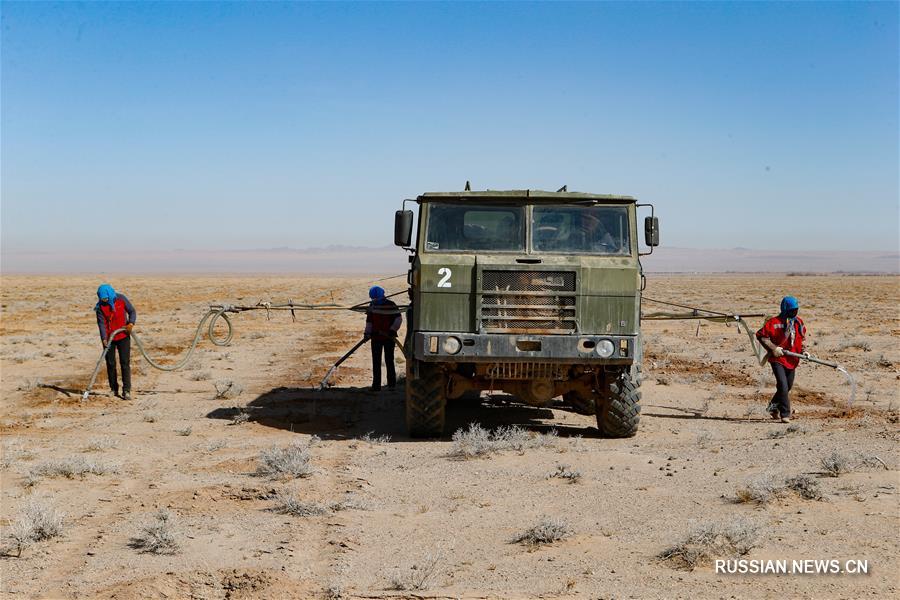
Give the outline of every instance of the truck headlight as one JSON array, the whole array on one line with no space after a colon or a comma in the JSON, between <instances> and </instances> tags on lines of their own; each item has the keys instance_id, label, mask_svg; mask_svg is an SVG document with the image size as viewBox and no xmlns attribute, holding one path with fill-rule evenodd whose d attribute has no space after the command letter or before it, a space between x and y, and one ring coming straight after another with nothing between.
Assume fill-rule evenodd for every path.
<instances>
[{"instance_id":1,"label":"truck headlight","mask_svg":"<svg viewBox=\"0 0 900 600\"><path fill-rule=\"evenodd\" d=\"M451 336L446 338L443 343L442 346L443 351L447 354L453 355L459 352L461 348L461 343L459 339Z\"/></svg>"},{"instance_id":2,"label":"truck headlight","mask_svg":"<svg viewBox=\"0 0 900 600\"><path fill-rule=\"evenodd\" d=\"M612 355L614 351L614 347L613 343L609 340L604 339L597 342L596 347L596 351L598 355L602 358L608 358Z\"/></svg>"}]
</instances>

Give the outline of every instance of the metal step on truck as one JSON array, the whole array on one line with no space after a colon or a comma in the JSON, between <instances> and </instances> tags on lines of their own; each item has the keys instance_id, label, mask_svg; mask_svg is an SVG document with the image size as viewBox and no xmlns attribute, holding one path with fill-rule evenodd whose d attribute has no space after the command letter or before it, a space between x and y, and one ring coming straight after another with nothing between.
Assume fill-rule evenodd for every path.
<instances>
[{"instance_id":1,"label":"metal step on truck","mask_svg":"<svg viewBox=\"0 0 900 600\"><path fill-rule=\"evenodd\" d=\"M652 205L639 203L633 197L561 191L470 191L426 193L405 202L395 217L395 243L410 252L409 282L411 303L407 318L406 422L412 437L430 437L443 435L447 402L480 390L502 390L533 406L546 406L559 396L579 412L595 413L601 435L626 438L637 432L640 409L639 377L642 352L640 322L641 294L645 281L639 257L637 211L648 206L650 213L644 220L644 241L649 253L659 242L659 229ZM418 219L406 206L411 203L418 204Z\"/></svg>"}]
</instances>

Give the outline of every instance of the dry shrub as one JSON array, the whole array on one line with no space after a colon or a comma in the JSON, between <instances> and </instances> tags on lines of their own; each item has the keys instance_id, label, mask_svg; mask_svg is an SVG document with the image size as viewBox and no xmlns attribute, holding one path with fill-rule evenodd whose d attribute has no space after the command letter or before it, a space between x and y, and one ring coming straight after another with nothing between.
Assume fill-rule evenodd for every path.
<instances>
[{"instance_id":1,"label":"dry shrub","mask_svg":"<svg viewBox=\"0 0 900 600\"><path fill-rule=\"evenodd\" d=\"M697 567L708 563L714 558L725 558L745 555L758 543L760 527L742 517L727 521L699 523L690 530L684 539L657 555L660 559L670 562L676 567L692 570Z\"/></svg>"},{"instance_id":2,"label":"dry shrub","mask_svg":"<svg viewBox=\"0 0 900 600\"><path fill-rule=\"evenodd\" d=\"M21 556L22 551L32 543L60 536L64 529L64 514L60 512L48 501L35 498L30 498L22 507L10 527L9 535L16 549L17 556Z\"/></svg>"},{"instance_id":3,"label":"dry shrub","mask_svg":"<svg viewBox=\"0 0 900 600\"><path fill-rule=\"evenodd\" d=\"M557 478L564 479L573 484L579 482L582 476L581 472L577 470L572 470L569 465L564 465L560 464L555 471L549 474L547 478Z\"/></svg>"},{"instance_id":4,"label":"dry shrub","mask_svg":"<svg viewBox=\"0 0 900 600\"><path fill-rule=\"evenodd\" d=\"M736 491L736 501L740 503L747 503L766 504L774 500L785 498L792 492L804 499L813 500L821 500L823 495L818 481L805 473L790 477L778 477L772 474L766 474L752 479Z\"/></svg>"},{"instance_id":5,"label":"dry shrub","mask_svg":"<svg viewBox=\"0 0 900 600\"><path fill-rule=\"evenodd\" d=\"M329 508L319 503L311 502L305 502L296 497L292 491L286 490L282 490L274 497L275 503L272 509L277 513L301 517L320 516L329 513Z\"/></svg>"},{"instance_id":6,"label":"dry shrub","mask_svg":"<svg viewBox=\"0 0 900 600\"><path fill-rule=\"evenodd\" d=\"M226 399L235 398L243 392L243 388L240 384L230 380L218 380L213 383L216 392L215 399Z\"/></svg>"},{"instance_id":7,"label":"dry shrub","mask_svg":"<svg viewBox=\"0 0 900 600\"><path fill-rule=\"evenodd\" d=\"M376 436L373 430L365 434L359 438L362 441L375 445L381 445L389 443L392 439L390 435L385 434Z\"/></svg>"},{"instance_id":8,"label":"dry shrub","mask_svg":"<svg viewBox=\"0 0 900 600\"><path fill-rule=\"evenodd\" d=\"M43 462L29 471L27 478L32 484L44 477L62 477L71 479L77 477L83 478L86 474L103 475L118 472L118 467L94 460L89 460L80 456L61 459L55 459Z\"/></svg>"},{"instance_id":9,"label":"dry shrub","mask_svg":"<svg viewBox=\"0 0 900 600\"><path fill-rule=\"evenodd\" d=\"M871 346L869 342L865 340L859 339L854 339L852 340L848 340L841 343L835 348L835 352L840 352L844 351L848 349L859 349L867 352L871 350Z\"/></svg>"},{"instance_id":10,"label":"dry shrub","mask_svg":"<svg viewBox=\"0 0 900 600\"><path fill-rule=\"evenodd\" d=\"M562 519L558 518L544 517L535 525L528 529L513 540L516 543L520 543L532 546L550 544L568 537L572 535L572 530L568 524Z\"/></svg>"},{"instance_id":11,"label":"dry shrub","mask_svg":"<svg viewBox=\"0 0 900 600\"><path fill-rule=\"evenodd\" d=\"M487 430L477 423L471 423L467 429L459 429L452 436L453 445L448 456L455 458L466 459L487 456L491 454L510 449L521 453L528 449L535 449L555 446L558 440L557 432L552 430L545 434L529 432L517 426L501 427L492 432Z\"/></svg>"},{"instance_id":12,"label":"dry shrub","mask_svg":"<svg viewBox=\"0 0 900 600\"><path fill-rule=\"evenodd\" d=\"M782 480L771 474L767 474L753 478L743 486L738 489L736 493L736 498L737 502L745 503L750 502L761 504L766 504L776 499L784 497L787 491Z\"/></svg>"},{"instance_id":13,"label":"dry shrub","mask_svg":"<svg viewBox=\"0 0 900 600\"><path fill-rule=\"evenodd\" d=\"M100 436L89 439L88 443L85 447L84 452L97 452L116 447L119 442L110 436Z\"/></svg>"},{"instance_id":14,"label":"dry shrub","mask_svg":"<svg viewBox=\"0 0 900 600\"><path fill-rule=\"evenodd\" d=\"M824 497L820 487L819 481L808 475L802 474L788 478L784 481L787 488L796 493L802 498L812 500L820 500Z\"/></svg>"},{"instance_id":15,"label":"dry shrub","mask_svg":"<svg viewBox=\"0 0 900 600\"><path fill-rule=\"evenodd\" d=\"M271 478L295 478L308 477L314 472L310 462L310 454L308 445L297 442L285 447L274 446L267 450L262 451L259 455L256 475L267 476Z\"/></svg>"},{"instance_id":16,"label":"dry shrub","mask_svg":"<svg viewBox=\"0 0 900 600\"><path fill-rule=\"evenodd\" d=\"M172 513L165 509L161 509L155 514L155 519L142 527L138 535L131 539L129 543L131 547L144 553L159 554L176 554L180 547Z\"/></svg>"},{"instance_id":17,"label":"dry shrub","mask_svg":"<svg viewBox=\"0 0 900 600\"><path fill-rule=\"evenodd\" d=\"M835 450L826 456L820 459L821 464L826 475L833 477L837 477L841 475L852 471L855 466L850 456L839 451Z\"/></svg>"},{"instance_id":18,"label":"dry shrub","mask_svg":"<svg viewBox=\"0 0 900 600\"><path fill-rule=\"evenodd\" d=\"M10 467L14 462L29 460L35 457L34 452L24 446L20 440L9 440L2 445L2 458L0 458L0 467L5 469Z\"/></svg>"},{"instance_id":19,"label":"dry shrub","mask_svg":"<svg viewBox=\"0 0 900 600\"><path fill-rule=\"evenodd\" d=\"M429 587L437 571L437 567L440 562L442 557L440 553L427 552L422 558L403 570L392 575L391 580L391 589L401 591L424 590Z\"/></svg>"}]
</instances>

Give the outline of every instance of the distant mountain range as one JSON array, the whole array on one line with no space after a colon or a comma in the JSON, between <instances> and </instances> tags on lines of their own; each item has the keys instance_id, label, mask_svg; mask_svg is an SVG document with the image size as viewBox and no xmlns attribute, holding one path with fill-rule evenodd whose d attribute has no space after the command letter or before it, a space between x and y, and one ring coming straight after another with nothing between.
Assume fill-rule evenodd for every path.
<instances>
[{"instance_id":1,"label":"distant mountain range","mask_svg":"<svg viewBox=\"0 0 900 600\"><path fill-rule=\"evenodd\" d=\"M406 252L392 246L372 248L352 246L333 245L324 247L302 249L286 247L243 250L182 250L146 252L74 252L70 253L38 252L4 252L1 264L3 273L254 273L359 274L392 274L405 272L408 265ZM649 256L641 257L646 272L746 273L757 272L808 273L863 273L900 274L900 252L798 251L776 251L741 248L725 249L701 249L660 247Z\"/></svg>"}]
</instances>

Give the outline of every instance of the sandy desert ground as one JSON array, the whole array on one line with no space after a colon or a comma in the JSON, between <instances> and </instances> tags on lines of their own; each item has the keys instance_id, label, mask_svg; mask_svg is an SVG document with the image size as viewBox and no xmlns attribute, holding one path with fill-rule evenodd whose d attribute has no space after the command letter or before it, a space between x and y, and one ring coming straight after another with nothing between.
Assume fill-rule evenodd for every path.
<instances>
[{"instance_id":1,"label":"sandy desert ground","mask_svg":"<svg viewBox=\"0 0 900 600\"><path fill-rule=\"evenodd\" d=\"M404 434L401 392L368 393L368 352L359 352L339 370L332 390L313 389L333 361L360 337L363 317L353 312L277 313L254 312L235 316L235 338L228 348L202 341L188 369L165 374L134 358L136 398L129 403L107 395L79 398L100 350L92 309L98 276L16 276L2 278L2 545L0 595L9 598L308 598L312 597L615 598L827 598L898 597L900 558L898 421L900 365L900 277L751 275L650 276L647 296L726 311L771 312L787 291L800 298L813 353L845 363L859 380L856 403L848 410L849 388L841 374L824 367L801 366L794 395L797 417L792 428L770 421L764 410L774 380L752 360L745 337L725 325L690 322L647 322L642 423L637 437L619 440L598 438L594 419L559 407L531 408L499 395L449 405L450 431L475 422L487 428L517 424L542 443L467 460L455 458L453 440L411 441ZM231 276L107 277L139 311L138 330L153 355L174 358L189 342L199 318L211 302L256 303L259 299L361 302L372 277ZM721 575L702 562L693 569L660 555L706 521L757 530L744 558L868 560L868 575ZM18 550L11 537L28 502L64 512L62 534ZM308 448L312 472L300 478L275 478L257 473L261 453L295 444ZM760 502L738 502L742 488L804 474L822 491L818 501L786 492ZM160 509L168 509L176 550L171 554L146 552L135 542ZM571 535L551 544L531 546L513 541L543 518L563 520ZM311 514L300 516L277 511L288 490ZM836 451L849 472L827 477L822 460ZM550 476L562 466L582 474L579 480ZM400 289L403 278L384 282L390 292ZM219 399L224 380L236 384ZM96 389L105 392L105 374Z\"/></svg>"}]
</instances>

